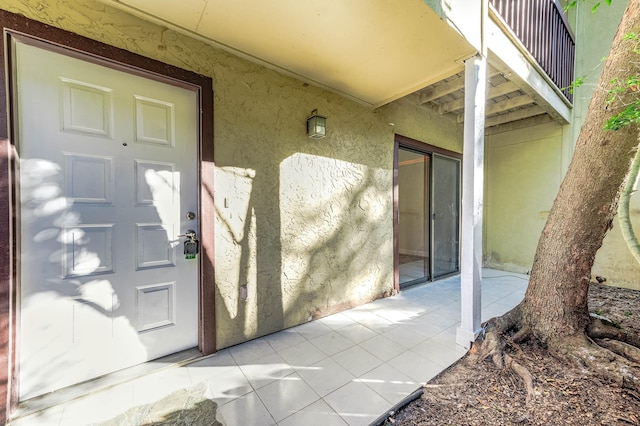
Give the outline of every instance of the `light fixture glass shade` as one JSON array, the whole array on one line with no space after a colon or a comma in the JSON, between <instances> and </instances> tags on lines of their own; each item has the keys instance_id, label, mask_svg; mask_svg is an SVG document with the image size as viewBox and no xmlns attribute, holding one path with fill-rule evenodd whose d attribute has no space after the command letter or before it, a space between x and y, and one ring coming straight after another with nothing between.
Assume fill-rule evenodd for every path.
<instances>
[{"instance_id":1,"label":"light fixture glass shade","mask_svg":"<svg viewBox=\"0 0 640 426\"><path fill-rule=\"evenodd\" d=\"M318 139L322 138L326 136L326 117L321 116L317 115L317 111L315 109L307 120L307 133L310 138Z\"/></svg>"}]
</instances>

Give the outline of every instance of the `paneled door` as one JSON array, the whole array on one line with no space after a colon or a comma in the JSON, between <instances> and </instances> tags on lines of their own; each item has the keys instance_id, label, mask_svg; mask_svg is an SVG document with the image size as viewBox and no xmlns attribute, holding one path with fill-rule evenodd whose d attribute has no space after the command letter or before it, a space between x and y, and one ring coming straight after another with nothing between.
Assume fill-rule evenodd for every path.
<instances>
[{"instance_id":1,"label":"paneled door","mask_svg":"<svg viewBox=\"0 0 640 426\"><path fill-rule=\"evenodd\" d=\"M197 219L187 212L198 213L198 134L197 95L195 91L56 52L25 42L15 42L13 53L14 88L19 162L20 287L18 337L20 399L25 399L198 345L198 260L184 258L182 234L191 229L197 232Z\"/></svg>"}]
</instances>

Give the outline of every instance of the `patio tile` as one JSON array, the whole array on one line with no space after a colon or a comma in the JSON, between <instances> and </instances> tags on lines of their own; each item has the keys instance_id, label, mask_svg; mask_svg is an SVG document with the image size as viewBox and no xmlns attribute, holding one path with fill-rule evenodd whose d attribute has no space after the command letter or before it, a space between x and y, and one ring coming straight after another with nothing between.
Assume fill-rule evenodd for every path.
<instances>
[{"instance_id":1,"label":"patio tile","mask_svg":"<svg viewBox=\"0 0 640 426\"><path fill-rule=\"evenodd\" d=\"M495 317L501 316L505 313L510 310L510 308L498 303L494 303L487 306L483 306L481 312L481 317L483 322Z\"/></svg>"},{"instance_id":2,"label":"patio tile","mask_svg":"<svg viewBox=\"0 0 640 426\"><path fill-rule=\"evenodd\" d=\"M428 338L424 335L422 335L411 330L403 325L399 325L382 334L385 337L399 345L406 348L410 348L426 340Z\"/></svg>"},{"instance_id":3,"label":"patio tile","mask_svg":"<svg viewBox=\"0 0 640 426\"><path fill-rule=\"evenodd\" d=\"M214 355L189 364L185 367L188 371L193 382L201 381L217 375L221 371L233 367L238 367L231 355L227 350L223 350Z\"/></svg>"},{"instance_id":4,"label":"patio tile","mask_svg":"<svg viewBox=\"0 0 640 426\"><path fill-rule=\"evenodd\" d=\"M375 311L376 314L381 317L397 323L409 321L425 312L425 308L417 305L406 299L400 299L390 298L386 304Z\"/></svg>"},{"instance_id":5,"label":"patio tile","mask_svg":"<svg viewBox=\"0 0 640 426\"><path fill-rule=\"evenodd\" d=\"M386 364L384 364L368 372L363 375L354 381L363 383L372 389L390 403L390 407L398 403L404 398L422 386L422 384L410 378L396 369Z\"/></svg>"},{"instance_id":6,"label":"patio tile","mask_svg":"<svg viewBox=\"0 0 640 426\"><path fill-rule=\"evenodd\" d=\"M286 418L278 423L279 426L348 426L337 413L323 400L319 400L306 407L294 414Z\"/></svg>"},{"instance_id":7,"label":"patio tile","mask_svg":"<svg viewBox=\"0 0 640 426\"><path fill-rule=\"evenodd\" d=\"M328 355L332 355L347 349L355 345L354 343L335 331L332 331L328 333L312 339L309 341L321 350Z\"/></svg>"},{"instance_id":8,"label":"patio tile","mask_svg":"<svg viewBox=\"0 0 640 426\"><path fill-rule=\"evenodd\" d=\"M293 414L314 402L320 399L316 392L296 373L294 373L261 388L256 391L266 407L276 421L279 421Z\"/></svg>"},{"instance_id":9,"label":"patio tile","mask_svg":"<svg viewBox=\"0 0 640 426\"><path fill-rule=\"evenodd\" d=\"M430 340L437 344L447 347L457 347L456 343L457 329L459 324L455 325L447 328L441 331L441 332L430 338Z\"/></svg>"},{"instance_id":10,"label":"patio tile","mask_svg":"<svg viewBox=\"0 0 640 426\"><path fill-rule=\"evenodd\" d=\"M272 348L277 352L303 342L307 339L293 329L288 329L263 337L264 340L269 343Z\"/></svg>"},{"instance_id":11,"label":"patio tile","mask_svg":"<svg viewBox=\"0 0 640 426\"><path fill-rule=\"evenodd\" d=\"M261 400L254 391L218 408L216 419L224 424L228 426L272 426L276 424L274 419L266 408Z\"/></svg>"},{"instance_id":12,"label":"patio tile","mask_svg":"<svg viewBox=\"0 0 640 426\"><path fill-rule=\"evenodd\" d=\"M355 346L351 348L330 357L336 362L353 375L357 377L379 366L383 361L373 355L359 346Z\"/></svg>"},{"instance_id":13,"label":"patio tile","mask_svg":"<svg viewBox=\"0 0 640 426\"><path fill-rule=\"evenodd\" d=\"M253 391L253 389L246 377L238 366L233 366L231 367L221 367L214 376L211 376L206 380L212 397L219 405L223 405L247 394ZM193 382L197 382L196 377Z\"/></svg>"},{"instance_id":14,"label":"patio tile","mask_svg":"<svg viewBox=\"0 0 640 426\"><path fill-rule=\"evenodd\" d=\"M249 363L264 356L269 355L275 352L271 345L263 338L253 340L231 347L228 349L234 359L238 365Z\"/></svg>"},{"instance_id":15,"label":"patio tile","mask_svg":"<svg viewBox=\"0 0 640 426\"><path fill-rule=\"evenodd\" d=\"M327 357L327 355L310 342L307 341L285 349L279 352L279 355L294 368L302 367L306 367L315 363Z\"/></svg>"},{"instance_id":16,"label":"patio tile","mask_svg":"<svg viewBox=\"0 0 640 426\"><path fill-rule=\"evenodd\" d=\"M426 316L422 316L413 321L411 324L404 324L401 326L428 339L442 332L442 327L432 324L431 319Z\"/></svg>"},{"instance_id":17,"label":"patio tile","mask_svg":"<svg viewBox=\"0 0 640 426\"><path fill-rule=\"evenodd\" d=\"M367 305L362 305L353 309L349 309L341 313L346 316L350 319L355 322L359 322L364 319L368 318L373 315L370 311L366 309L362 309L362 307Z\"/></svg>"},{"instance_id":18,"label":"patio tile","mask_svg":"<svg viewBox=\"0 0 640 426\"><path fill-rule=\"evenodd\" d=\"M406 347L399 345L395 342L381 335L379 335L358 345L378 358L384 361L388 361L406 351Z\"/></svg>"},{"instance_id":19,"label":"patio tile","mask_svg":"<svg viewBox=\"0 0 640 426\"><path fill-rule=\"evenodd\" d=\"M460 322L461 315L458 306L452 307L445 306L444 307L432 312L433 313L429 314L433 316L432 323L435 326L443 328L447 328Z\"/></svg>"},{"instance_id":20,"label":"patio tile","mask_svg":"<svg viewBox=\"0 0 640 426\"><path fill-rule=\"evenodd\" d=\"M361 324L367 327L376 332L381 333L386 331L395 326L394 322L383 318L374 314L370 313L358 321Z\"/></svg>"},{"instance_id":21,"label":"patio tile","mask_svg":"<svg viewBox=\"0 0 640 426\"><path fill-rule=\"evenodd\" d=\"M212 355L199 359L187 365L190 366L229 366L233 366L237 365L229 349L223 349L218 351Z\"/></svg>"},{"instance_id":22,"label":"patio tile","mask_svg":"<svg viewBox=\"0 0 640 426\"><path fill-rule=\"evenodd\" d=\"M465 349L457 345L442 345L430 339L410 349L414 352L427 359L435 362L442 366L447 367L455 362L467 353Z\"/></svg>"},{"instance_id":23,"label":"patio tile","mask_svg":"<svg viewBox=\"0 0 640 426\"><path fill-rule=\"evenodd\" d=\"M355 322L351 324L336 330L337 332L352 342L356 344L363 342L374 337L378 335L377 333L368 328L361 324Z\"/></svg>"},{"instance_id":24,"label":"patio tile","mask_svg":"<svg viewBox=\"0 0 640 426\"><path fill-rule=\"evenodd\" d=\"M276 380L289 375L295 371L278 353L273 353L257 360L240 366L240 368L253 388L256 390Z\"/></svg>"},{"instance_id":25,"label":"patio tile","mask_svg":"<svg viewBox=\"0 0 640 426\"><path fill-rule=\"evenodd\" d=\"M355 321L342 313L336 313L320 319L318 321L332 329L335 330L351 325L355 323Z\"/></svg>"},{"instance_id":26,"label":"patio tile","mask_svg":"<svg viewBox=\"0 0 640 426\"><path fill-rule=\"evenodd\" d=\"M389 409L389 402L363 383L352 382L330 394L323 398L350 426L363 426L368 425Z\"/></svg>"},{"instance_id":27,"label":"patio tile","mask_svg":"<svg viewBox=\"0 0 640 426\"><path fill-rule=\"evenodd\" d=\"M304 324L297 326L291 329L302 335L307 339L312 339L314 338L330 332L331 328L319 321L311 321Z\"/></svg>"},{"instance_id":28,"label":"patio tile","mask_svg":"<svg viewBox=\"0 0 640 426\"><path fill-rule=\"evenodd\" d=\"M323 396L334 391L340 387L348 383L354 379L354 375L342 367L337 362L330 358L327 358L309 367L299 369L298 373L314 390L319 396Z\"/></svg>"},{"instance_id":29,"label":"patio tile","mask_svg":"<svg viewBox=\"0 0 640 426\"><path fill-rule=\"evenodd\" d=\"M398 370L419 383L424 384L444 369L444 366L433 361L429 360L414 352L407 351L389 361L387 364Z\"/></svg>"}]
</instances>

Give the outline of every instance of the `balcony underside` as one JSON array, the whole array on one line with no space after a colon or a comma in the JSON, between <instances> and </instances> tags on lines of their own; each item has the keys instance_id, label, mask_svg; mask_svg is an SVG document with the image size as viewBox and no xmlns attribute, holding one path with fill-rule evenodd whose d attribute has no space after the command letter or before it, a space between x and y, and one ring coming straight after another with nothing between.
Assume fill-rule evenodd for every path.
<instances>
[{"instance_id":1,"label":"balcony underside","mask_svg":"<svg viewBox=\"0 0 640 426\"><path fill-rule=\"evenodd\" d=\"M557 121L563 123L566 122L549 103L545 102L529 87L514 76L514 72L508 69L499 69L495 66L490 64L487 73L487 100L485 112L485 126L489 133ZM416 92L407 97L412 102L433 109L441 115L453 118L459 123L464 122L464 70Z\"/></svg>"},{"instance_id":2,"label":"balcony underside","mask_svg":"<svg viewBox=\"0 0 640 426\"><path fill-rule=\"evenodd\" d=\"M284 0L277 5L258 8L248 0L185 0L178 2L171 0L100 0L105 3L196 38L251 61L294 77L302 81L331 91L371 108L376 108L402 98L411 100L462 121L464 102L464 60L476 54L477 49L423 0L403 0L399 3L382 0L362 0L322 3L297 0ZM489 18L488 41L490 63L486 122L487 128L498 129L515 122L520 126L555 120L568 122L567 105L553 98L554 84L525 62L534 60L520 53L504 27L499 27ZM481 8L478 2L473 7L467 4L468 19L481 22ZM538 81L529 81L532 75L539 75ZM523 57L525 64L514 62Z\"/></svg>"}]
</instances>

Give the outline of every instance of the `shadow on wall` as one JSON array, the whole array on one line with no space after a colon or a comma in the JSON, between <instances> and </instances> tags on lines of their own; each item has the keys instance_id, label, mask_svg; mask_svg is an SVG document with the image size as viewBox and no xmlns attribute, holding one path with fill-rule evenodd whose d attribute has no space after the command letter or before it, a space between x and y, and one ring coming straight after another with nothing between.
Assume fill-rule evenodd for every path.
<instances>
[{"instance_id":1,"label":"shadow on wall","mask_svg":"<svg viewBox=\"0 0 640 426\"><path fill-rule=\"evenodd\" d=\"M301 153L297 153L284 160L280 167L280 207L282 218L282 261L284 302L287 327L390 294L393 288L393 257L390 186L386 185L385 171L359 164Z\"/></svg>"},{"instance_id":2,"label":"shadow on wall","mask_svg":"<svg viewBox=\"0 0 640 426\"><path fill-rule=\"evenodd\" d=\"M218 348L224 347L279 330L284 328L283 317L280 263L280 219L276 201L271 196L278 193L277 186L269 176L269 172L247 168L231 167L216 167L216 186L215 202L216 220L216 291L217 305L216 316Z\"/></svg>"},{"instance_id":3,"label":"shadow on wall","mask_svg":"<svg viewBox=\"0 0 640 426\"><path fill-rule=\"evenodd\" d=\"M300 153L296 153L281 161L279 170L264 171L234 167L217 167L216 172L216 261L218 342L220 348L296 325L317 317L390 294L393 288L393 257L390 185L386 184L387 171L335 159Z\"/></svg>"}]
</instances>

